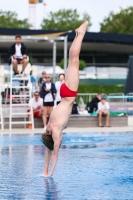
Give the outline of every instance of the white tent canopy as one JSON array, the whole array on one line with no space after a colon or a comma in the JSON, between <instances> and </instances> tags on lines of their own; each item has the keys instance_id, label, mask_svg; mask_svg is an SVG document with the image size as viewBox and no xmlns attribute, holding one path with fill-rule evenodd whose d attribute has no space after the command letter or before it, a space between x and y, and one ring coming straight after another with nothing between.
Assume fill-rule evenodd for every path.
<instances>
[{"instance_id":1,"label":"white tent canopy","mask_svg":"<svg viewBox=\"0 0 133 200\"><path fill-rule=\"evenodd\" d=\"M46 66L48 67L42 66L33 65L32 67L33 71L33 76L34 76L38 77L42 75L42 71L44 71L48 74L52 76L53 76L53 68L51 65L50 67ZM64 73L64 71L61 67L57 66L55 66L55 75L60 75L58 74Z\"/></svg>"},{"instance_id":2,"label":"white tent canopy","mask_svg":"<svg viewBox=\"0 0 133 200\"><path fill-rule=\"evenodd\" d=\"M59 74L58 75L62 73L64 73L64 71L61 67L57 66L55 66L55 74ZM46 71L46 73L52 75L53 73L53 67L47 67L45 68L44 66L44 71Z\"/></svg>"},{"instance_id":3,"label":"white tent canopy","mask_svg":"<svg viewBox=\"0 0 133 200\"><path fill-rule=\"evenodd\" d=\"M41 66L33 65L32 68L32 75L36 77L38 77L42 76L42 71L44 71L51 76L53 76L54 72L53 74L53 67L51 66L47 67L49 66ZM56 77L60 74L64 73L64 69L63 69L59 66L55 66L55 75ZM86 72L82 71L79 71L80 77L81 78L85 78L86 76Z\"/></svg>"}]
</instances>

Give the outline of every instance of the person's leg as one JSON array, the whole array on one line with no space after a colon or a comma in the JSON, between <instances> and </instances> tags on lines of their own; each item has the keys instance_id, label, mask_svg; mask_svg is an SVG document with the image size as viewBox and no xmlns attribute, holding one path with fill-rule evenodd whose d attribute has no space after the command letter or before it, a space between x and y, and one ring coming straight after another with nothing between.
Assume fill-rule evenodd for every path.
<instances>
[{"instance_id":1,"label":"person's leg","mask_svg":"<svg viewBox=\"0 0 133 200\"><path fill-rule=\"evenodd\" d=\"M49 118L53 110L53 106L49 106L48 108L48 112Z\"/></svg>"},{"instance_id":2,"label":"person's leg","mask_svg":"<svg viewBox=\"0 0 133 200\"><path fill-rule=\"evenodd\" d=\"M65 79L65 83L68 87L70 89L73 91L77 91L79 83L79 56L81 48L82 42L83 39L88 27L88 21L87 21L83 23L79 28L75 30L76 32L76 36L70 48L69 53L69 62L68 67L66 71Z\"/></svg>"},{"instance_id":3,"label":"person's leg","mask_svg":"<svg viewBox=\"0 0 133 200\"><path fill-rule=\"evenodd\" d=\"M104 114L106 115L106 125L108 128L109 124L109 118L110 116L108 111L107 110Z\"/></svg>"},{"instance_id":4,"label":"person's leg","mask_svg":"<svg viewBox=\"0 0 133 200\"><path fill-rule=\"evenodd\" d=\"M47 108L47 116L49 117L50 116L49 113L49 105Z\"/></svg>"},{"instance_id":5,"label":"person's leg","mask_svg":"<svg viewBox=\"0 0 133 200\"><path fill-rule=\"evenodd\" d=\"M46 122L48 125L48 123L50 116L50 106L48 106L47 109L47 115Z\"/></svg>"},{"instance_id":6,"label":"person's leg","mask_svg":"<svg viewBox=\"0 0 133 200\"><path fill-rule=\"evenodd\" d=\"M43 106L43 123L45 128L47 124L47 118L48 110L48 106Z\"/></svg>"},{"instance_id":7,"label":"person's leg","mask_svg":"<svg viewBox=\"0 0 133 200\"><path fill-rule=\"evenodd\" d=\"M48 174L48 169L50 161L51 153L51 152L47 147L46 149L45 162L44 167L43 176L47 176Z\"/></svg>"},{"instance_id":8,"label":"person's leg","mask_svg":"<svg viewBox=\"0 0 133 200\"><path fill-rule=\"evenodd\" d=\"M98 118L99 126L102 127L103 126L102 123L102 111L99 111L98 114Z\"/></svg>"},{"instance_id":9,"label":"person's leg","mask_svg":"<svg viewBox=\"0 0 133 200\"><path fill-rule=\"evenodd\" d=\"M42 110L40 110L38 114L38 118L42 117Z\"/></svg>"},{"instance_id":10,"label":"person's leg","mask_svg":"<svg viewBox=\"0 0 133 200\"><path fill-rule=\"evenodd\" d=\"M20 62L22 65L22 73L23 73L28 63L28 60L26 59L21 60Z\"/></svg>"},{"instance_id":11,"label":"person's leg","mask_svg":"<svg viewBox=\"0 0 133 200\"><path fill-rule=\"evenodd\" d=\"M28 114L29 121L31 122L32 120L32 115L30 114ZM32 129L32 123L27 126L29 127L27 128ZM28 110L28 112L31 112L31 110ZM34 116L34 111L33 113L33 118Z\"/></svg>"},{"instance_id":12,"label":"person's leg","mask_svg":"<svg viewBox=\"0 0 133 200\"><path fill-rule=\"evenodd\" d=\"M18 68L18 61L15 59L13 59L13 62L12 62L15 73L19 73Z\"/></svg>"}]
</instances>

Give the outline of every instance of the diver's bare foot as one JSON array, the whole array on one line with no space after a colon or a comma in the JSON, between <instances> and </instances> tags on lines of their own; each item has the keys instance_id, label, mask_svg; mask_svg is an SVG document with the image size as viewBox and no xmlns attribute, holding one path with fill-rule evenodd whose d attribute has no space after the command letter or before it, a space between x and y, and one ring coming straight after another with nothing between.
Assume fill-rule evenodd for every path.
<instances>
[{"instance_id":1,"label":"diver's bare foot","mask_svg":"<svg viewBox=\"0 0 133 200\"><path fill-rule=\"evenodd\" d=\"M89 21L85 21L80 27L75 30L76 33L86 33L88 26L89 23L87 22Z\"/></svg>"}]
</instances>

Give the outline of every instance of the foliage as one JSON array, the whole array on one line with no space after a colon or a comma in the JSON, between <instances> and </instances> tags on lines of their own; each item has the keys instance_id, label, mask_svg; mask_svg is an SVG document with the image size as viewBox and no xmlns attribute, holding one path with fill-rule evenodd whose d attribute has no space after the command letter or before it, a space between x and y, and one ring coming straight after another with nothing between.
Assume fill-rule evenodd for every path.
<instances>
[{"instance_id":1,"label":"foliage","mask_svg":"<svg viewBox=\"0 0 133 200\"><path fill-rule=\"evenodd\" d=\"M28 22L28 19L19 20L18 17L17 13L8 11L6 12L7 11L2 11L1 9L0 14L0 28L20 28L24 29L25 28L29 28L30 26Z\"/></svg>"},{"instance_id":2,"label":"foliage","mask_svg":"<svg viewBox=\"0 0 133 200\"><path fill-rule=\"evenodd\" d=\"M82 70L86 67L86 62L83 60L79 60L79 69Z\"/></svg>"},{"instance_id":3,"label":"foliage","mask_svg":"<svg viewBox=\"0 0 133 200\"><path fill-rule=\"evenodd\" d=\"M34 60L33 57L29 57L29 62L32 66L34 64Z\"/></svg>"},{"instance_id":4,"label":"foliage","mask_svg":"<svg viewBox=\"0 0 133 200\"><path fill-rule=\"evenodd\" d=\"M42 29L55 30L74 30L78 27L80 26L83 21L88 20L89 22L89 26L91 26L90 17L87 13L83 13L82 17L79 16L81 15L77 12L76 8L75 10L69 9L60 9L59 11L55 12L50 12L47 17L48 18L44 18L41 25Z\"/></svg>"},{"instance_id":5,"label":"foliage","mask_svg":"<svg viewBox=\"0 0 133 200\"><path fill-rule=\"evenodd\" d=\"M63 58L60 62L59 66L63 69L64 69L64 60ZM67 60L67 67L68 65L68 58Z\"/></svg>"},{"instance_id":6,"label":"foliage","mask_svg":"<svg viewBox=\"0 0 133 200\"><path fill-rule=\"evenodd\" d=\"M100 23L100 26L101 32L119 33L122 34L133 34L133 7L129 7L125 9L123 9L121 8L119 13L110 12L108 17L105 17L102 23Z\"/></svg>"},{"instance_id":7,"label":"foliage","mask_svg":"<svg viewBox=\"0 0 133 200\"><path fill-rule=\"evenodd\" d=\"M86 67L86 62L83 60L79 60L79 69L82 70ZM61 68L64 69L64 59L62 59L59 65L60 65ZM68 65L68 58L67 60L67 67Z\"/></svg>"},{"instance_id":8,"label":"foliage","mask_svg":"<svg viewBox=\"0 0 133 200\"><path fill-rule=\"evenodd\" d=\"M124 91L124 86L119 86L119 87L116 85L106 85L108 86L104 85L90 85L80 84L78 90L79 93L103 93L108 95L110 93L120 93Z\"/></svg>"}]
</instances>

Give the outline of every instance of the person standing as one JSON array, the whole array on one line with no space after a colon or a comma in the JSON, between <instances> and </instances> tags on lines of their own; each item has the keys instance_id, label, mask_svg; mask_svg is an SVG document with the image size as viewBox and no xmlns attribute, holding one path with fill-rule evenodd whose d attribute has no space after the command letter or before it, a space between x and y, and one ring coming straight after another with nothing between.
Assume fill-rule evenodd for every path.
<instances>
[{"instance_id":1,"label":"person standing","mask_svg":"<svg viewBox=\"0 0 133 200\"><path fill-rule=\"evenodd\" d=\"M18 66L18 64L22 64L22 70L20 74L23 75L23 73L28 63L27 57L28 53L28 51L26 47L22 42L21 40L21 36L20 35L16 35L15 40L16 42L9 48L8 53L10 57L9 59L9 63L10 65L12 61L11 58L12 55L13 59L13 66L15 73L15 75L19 75Z\"/></svg>"},{"instance_id":2,"label":"person standing","mask_svg":"<svg viewBox=\"0 0 133 200\"><path fill-rule=\"evenodd\" d=\"M109 117L110 117L109 113L109 109L110 107L108 102L106 101L107 97L104 95L103 95L100 102L98 104L98 115L99 127L103 127L102 121L102 117L105 116L106 118L106 127L110 127L109 124Z\"/></svg>"},{"instance_id":3,"label":"person standing","mask_svg":"<svg viewBox=\"0 0 133 200\"><path fill-rule=\"evenodd\" d=\"M40 90L41 95L43 98L43 116L44 130L46 130L47 120L47 116L49 116L49 118L54 106L54 102L56 95L56 90L55 85L52 81L51 83L51 77L48 75L47 75L45 76L46 82L44 82L41 88L41 92Z\"/></svg>"},{"instance_id":4,"label":"person standing","mask_svg":"<svg viewBox=\"0 0 133 200\"><path fill-rule=\"evenodd\" d=\"M55 102L56 100L56 105L57 105L61 102L60 89L61 86L64 82L65 78L65 74L59 74L58 80L59 78L59 80L55 82L55 86L57 91Z\"/></svg>"},{"instance_id":5,"label":"person standing","mask_svg":"<svg viewBox=\"0 0 133 200\"><path fill-rule=\"evenodd\" d=\"M40 77L38 81L39 91L41 91L41 88L43 84L46 80L46 78L45 78L47 75L45 71L42 72L42 77Z\"/></svg>"}]
</instances>

